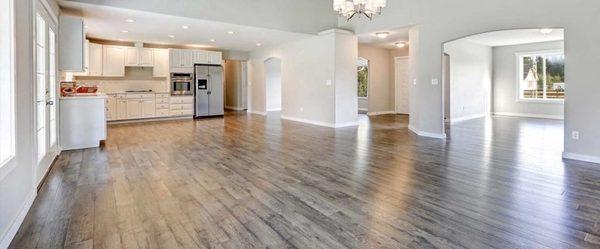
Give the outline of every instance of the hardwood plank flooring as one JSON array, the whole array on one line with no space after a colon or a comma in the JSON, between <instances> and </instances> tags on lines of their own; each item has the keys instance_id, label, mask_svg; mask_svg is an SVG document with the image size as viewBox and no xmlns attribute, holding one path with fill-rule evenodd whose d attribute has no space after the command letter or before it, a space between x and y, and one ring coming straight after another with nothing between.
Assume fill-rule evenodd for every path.
<instances>
[{"instance_id":1,"label":"hardwood plank flooring","mask_svg":"<svg viewBox=\"0 0 600 249\"><path fill-rule=\"evenodd\" d=\"M372 117L361 116L361 126L352 128L332 129L239 112L228 112L224 118L115 125L109 128L109 135L104 148L63 152L34 203L10 248L256 248L600 248L600 165L561 160L563 122L551 120L499 117L461 122L448 128L449 140L419 138L407 130L407 116L387 115Z\"/></svg>"}]
</instances>

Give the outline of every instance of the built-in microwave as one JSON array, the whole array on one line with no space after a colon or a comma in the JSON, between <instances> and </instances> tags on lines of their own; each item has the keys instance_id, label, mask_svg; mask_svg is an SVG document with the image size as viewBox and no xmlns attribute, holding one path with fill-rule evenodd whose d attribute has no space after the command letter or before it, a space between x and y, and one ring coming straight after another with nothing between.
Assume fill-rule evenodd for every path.
<instances>
[{"instance_id":1,"label":"built-in microwave","mask_svg":"<svg viewBox=\"0 0 600 249\"><path fill-rule=\"evenodd\" d=\"M174 95L193 95L193 74L191 73L171 73L171 94Z\"/></svg>"}]
</instances>

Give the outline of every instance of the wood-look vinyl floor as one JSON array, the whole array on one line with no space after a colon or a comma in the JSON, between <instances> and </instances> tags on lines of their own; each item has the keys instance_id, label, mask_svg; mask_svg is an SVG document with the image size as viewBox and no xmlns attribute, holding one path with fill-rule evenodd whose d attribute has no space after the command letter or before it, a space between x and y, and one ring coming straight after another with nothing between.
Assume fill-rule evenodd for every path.
<instances>
[{"instance_id":1,"label":"wood-look vinyl floor","mask_svg":"<svg viewBox=\"0 0 600 249\"><path fill-rule=\"evenodd\" d=\"M63 152L34 203L10 248L70 248L320 248L600 248L600 165L561 160L563 124L559 121L503 117L467 121L451 126L448 140L420 138L407 131L407 116L393 115L361 118L361 127L333 129L236 112L227 114L223 119L126 124L111 126L105 148Z\"/></svg>"}]
</instances>

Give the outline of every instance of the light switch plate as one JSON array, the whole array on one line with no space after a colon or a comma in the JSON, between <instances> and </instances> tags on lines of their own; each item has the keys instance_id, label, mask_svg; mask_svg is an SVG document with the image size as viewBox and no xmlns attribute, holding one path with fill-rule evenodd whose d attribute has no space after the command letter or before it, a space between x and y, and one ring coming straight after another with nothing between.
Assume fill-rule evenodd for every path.
<instances>
[{"instance_id":1,"label":"light switch plate","mask_svg":"<svg viewBox=\"0 0 600 249\"><path fill-rule=\"evenodd\" d=\"M572 139L575 140L579 140L580 136L579 132L577 131L572 131Z\"/></svg>"},{"instance_id":2,"label":"light switch plate","mask_svg":"<svg viewBox=\"0 0 600 249\"><path fill-rule=\"evenodd\" d=\"M417 80L415 78L413 81L413 85L417 85Z\"/></svg>"},{"instance_id":3,"label":"light switch plate","mask_svg":"<svg viewBox=\"0 0 600 249\"><path fill-rule=\"evenodd\" d=\"M327 80L326 83L327 86L331 86L332 85L332 81L331 80Z\"/></svg>"},{"instance_id":4,"label":"light switch plate","mask_svg":"<svg viewBox=\"0 0 600 249\"><path fill-rule=\"evenodd\" d=\"M433 78L431 82L432 85L438 85L439 84L439 80L437 78Z\"/></svg>"}]
</instances>

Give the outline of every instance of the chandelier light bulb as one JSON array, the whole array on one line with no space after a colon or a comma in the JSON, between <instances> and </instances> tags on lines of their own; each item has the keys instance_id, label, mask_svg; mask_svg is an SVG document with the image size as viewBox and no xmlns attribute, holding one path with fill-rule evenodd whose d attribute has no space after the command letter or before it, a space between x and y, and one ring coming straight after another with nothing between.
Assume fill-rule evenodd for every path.
<instances>
[{"instance_id":1,"label":"chandelier light bulb","mask_svg":"<svg viewBox=\"0 0 600 249\"><path fill-rule=\"evenodd\" d=\"M359 17L364 15L371 20L375 14L381 14L383 9L387 4L387 0L333 0L333 10L337 12L340 16L344 16L348 21L354 17L358 15Z\"/></svg>"}]
</instances>

